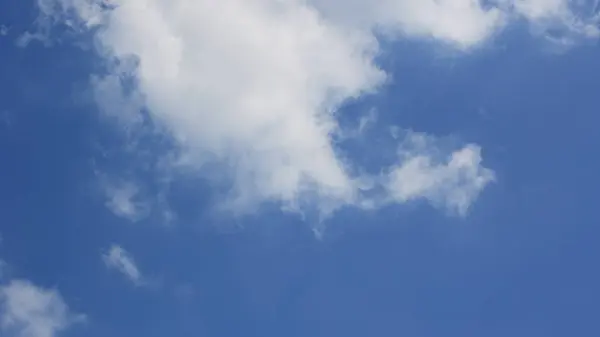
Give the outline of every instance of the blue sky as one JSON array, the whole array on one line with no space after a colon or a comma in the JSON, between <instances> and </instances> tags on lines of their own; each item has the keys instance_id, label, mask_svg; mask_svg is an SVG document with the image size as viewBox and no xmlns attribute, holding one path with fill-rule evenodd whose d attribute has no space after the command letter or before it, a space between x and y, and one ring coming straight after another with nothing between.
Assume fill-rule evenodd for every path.
<instances>
[{"instance_id":1,"label":"blue sky","mask_svg":"<svg viewBox=\"0 0 600 337\"><path fill-rule=\"evenodd\" d=\"M125 1L41 0L20 2L0 1L0 259L0 337L206 336L211 337L394 337L526 337L599 336L600 290L597 197L599 182L597 87L600 64L598 5L595 1L545 0L445 1L379 0L240 1L136 0Z\"/></svg>"}]
</instances>

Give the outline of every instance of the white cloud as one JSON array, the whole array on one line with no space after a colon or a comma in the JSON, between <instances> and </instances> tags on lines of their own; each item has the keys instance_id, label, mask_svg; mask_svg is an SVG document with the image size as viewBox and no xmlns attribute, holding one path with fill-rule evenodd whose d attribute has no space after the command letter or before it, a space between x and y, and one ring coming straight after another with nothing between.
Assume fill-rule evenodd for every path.
<instances>
[{"instance_id":1,"label":"white cloud","mask_svg":"<svg viewBox=\"0 0 600 337\"><path fill-rule=\"evenodd\" d=\"M469 49L485 42L498 33L511 22L518 19L524 19L543 35L551 28L573 37L576 35L594 38L599 36L598 21L598 1L594 0L428 0L309 0L309 2L321 10L324 15L347 26L378 30L388 33L412 37L429 38L449 44L462 49Z\"/></svg>"},{"instance_id":2,"label":"white cloud","mask_svg":"<svg viewBox=\"0 0 600 337\"><path fill-rule=\"evenodd\" d=\"M99 106L127 128L136 127L141 109L146 108L154 122L169 132L179 145L187 166L202 171L206 163L220 163L233 181L231 209L240 212L252 210L263 201L281 201L286 208L299 209L304 202L313 202L325 213L346 204L361 205L377 203L365 199L364 182L369 181L372 188L381 188L391 194L383 200L405 201L420 197L462 213L492 178L492 172L482 167L478 147L472 144L451 154L448 163L434 164L425 153L413 153L411 159L386 169L390 175L385 177L356 176L351 159L340 156L330 137L340 131L335 114L342 102L378 90L388 76L374 62L379 49L375 32L386 32L391 38L400 36L432 39L465 50L484 44L510 21L522 17L540 27L549 22L559 22L564 30L582 32L581 27L593 27L589 21L565 19L574 16L572 2L565 0L496 0L485 6L478 0L115 0L37 0L46 22L58 22L82 29L93 28L98 55L108 64L109 74L95 77L93 82ZM135 214L131 189L126 189L111 199L112 208L123 215Z\"/></svg>"},{"instance_id":3,"label":"white cloud","mask_svg":"<svg viewBox=\"0 0 600 337\"><path fill-rule=\"evenodd\" d=\"M104 187L106 198L107 198L106 205L115 215L133 221L138 221L147 215L149 211L149 207L148 203L140 199L138 186L131 182L125 182L120 184L112 185L107 184Z\"/></svg>"},{"instance_id":4,"label":"white cloud","mask_svg":"<svg viewBox=\"0 0 600 337\"><path fill-rule=\"evenodd\" d=\"M485 8L476 0L350 0L346 1L338 0L308 0L315 6L327 17L346 26L380 30L388 33L409 36L431 38L462 48L466 49L478 44L494 34L504 23L506 13L495 7Z\"/></svg>"},{"instance_id":5,"label":"white cloud","mask_svg":"<svg viewBox=\"0 0 600 337\"><path fill-rule=\"evenodd\" d=\"M446 208L448 211L462 215L466 214L471 204L486 185L495 179L494 172L481 166L481 155L479 146L470 145L454 152L444 158L430 151L431 147L427 144L427 139L420 135L409 135L410 144L406 147L401 147L400 155L404 159L395 167L390 172L386 186L391 200L398 202L404 202L421 198L428 200L434 205Z\"/></svg>"},{"instance_id":6,"label":"white cloud","mask_svg":"<svg viewBox=\"0 0 600 337\"><path fill-rule=\"evenodd\" d=\"M550 38L557 38L547 32L551 29L555 29L554 34L558 34L561 43L571 44L573 39L578 37L591 38L596 38L600 37L600 17L597 12L598 8L596 0L499 0L504 2L508 2L512 5L515 12L523 17L531 23L534 30Z\"/></svg>"},{"instance_id":7,"label":"white cloud","mask_svg":"<svg viewBox=\"0 0 600 337\"><path fill-rule=\"evenodd\" d=\"M377 111L373 109L370 109L366 115L362 116L359 120L358 134L362 134L364 132L374 124L377 122Z\"/></svg>"},{"instance_id":8,"label":"white cloud","mask_svg":"<svg viewBox=\"0 0 600 337\"><path fill-rule=\"evenodd\" d=\"M118 271L136 286L142 285L144 281L143 277L141 273L136 265L134 260L130 253L129 253L121 247L117 245L112 245L108 251L108 252L102 255L102 258L104 262L109 269L114 269Z\"/></svg>"},{"instance_id":9,"label":"white cloud","mask_svg":"<svg viewBox=\"0 0 600 337\"><path fill-rule=\"evenodd\" d=\"M553 17L559 17L563 16L570 11L569 8L569 1L561 0L516 0L514 4L515 9L520 13L531 19L537 19Z\"/></svg>"},{"instance_id":10,"label":"white cloud","mask_svg":"<svg viewBox=\"0 0 600 337\"><path fill-rule=\"evenodd\" d=\"M10 283L0 286L0 327L1 335L5 336L24 337L52 337L65 330L74 323L82 321L85 317L71 312L71 311L58 292L54 290L39 288L28 281L20 280L12 280Z\"/></svg>"}]
</instances>

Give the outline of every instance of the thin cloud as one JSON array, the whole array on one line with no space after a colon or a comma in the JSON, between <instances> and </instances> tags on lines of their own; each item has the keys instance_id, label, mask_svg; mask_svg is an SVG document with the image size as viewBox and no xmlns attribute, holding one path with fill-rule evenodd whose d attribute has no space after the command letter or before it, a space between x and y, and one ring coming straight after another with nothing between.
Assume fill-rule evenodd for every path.
<instances>
[{"instance_id":1,"label":"thin cloud","mask_svg":"<svg viewBox=\"0 0 600 337\"><path fill-rule=\"evenodd\" d=\"M140 198L138 186L131 182L124 182L126 183L114 184L104 186L104 190L106 199L106 206L115 215L135 222L143 218L148 215L150 206L145 201Z\"/></svg>"},{"instance_id":2,"label":"thin cloud","mask_svg":"<svg viewBox=\"0 0 600 337\"><path fill-rule=\"evenodd\" d=\"M112 245L106 253L101 256L105 264L109 269L113 269L119 272L127 279L137 286L144 284L144 279L131 254L118 245Z\"/></svg>"},{"instance_id":3,"label":"thin cloud","mask_svg":"<svg viewBox=\"0 0 600 337\"><path fill-rule=\"evenodd\" d=\"M377 121L377 111L374 109L370 109L366 115L362 116L359 120L358 135L363 134L366 130L374 125Z\"/></svg>"}]
</instances>

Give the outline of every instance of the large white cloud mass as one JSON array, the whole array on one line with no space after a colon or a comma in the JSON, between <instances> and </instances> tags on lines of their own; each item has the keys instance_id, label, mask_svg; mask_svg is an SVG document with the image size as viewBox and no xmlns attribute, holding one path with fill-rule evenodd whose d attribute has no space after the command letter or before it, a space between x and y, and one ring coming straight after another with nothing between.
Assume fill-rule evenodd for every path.
<instances>
[{"instance_id":1,"label":"large white cloud mass","mask_svg":"<svg viewBox=\"0 0 600 337\"><path fill-rule=\"evenodd\" d=\"M99 107L129 127L137 120L141 109L147 110L155 123L168 130L186 156L187 164L200 169L207 162L226 164L233 181L231 207L237 210L248 210L264 201L276 201L298 210L304 202L313 202L325 213L344 205L372 206L423 198L440 207L463 214L486 185L494 179L493 171L482 167L479 146L470 145L441 157L433 158L431 149L420 147L418 152L399 154L397 165L381 169L385 174L374 176L357 175L351 159L338 153L331 137L341 130L335 114L344 101L375 91L385 83L387 75L374 61L379 49L376 35L430 39L465 51L481 45L512 20L527 20L537 27L558 28L566 32L591 37L598 35L594 16L580 18L575 13L584 7L580 1L555 0L419 0L43 0L37 0L45 24L61 23L93 34L98 55L109 65L109 72L95 77L93 82ZM377 190L384 194L374 198L366 196L365 190Z\"/></svg>"}]
</instances>

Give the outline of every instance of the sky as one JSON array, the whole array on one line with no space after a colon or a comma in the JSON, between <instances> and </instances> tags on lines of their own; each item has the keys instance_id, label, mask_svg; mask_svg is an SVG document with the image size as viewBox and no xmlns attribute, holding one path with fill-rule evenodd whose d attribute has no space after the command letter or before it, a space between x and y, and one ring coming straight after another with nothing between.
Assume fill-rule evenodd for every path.
<instances>
[{"instance_id":1,"label":"sky","mask_svg":"<svg viewBox=\"0 0 600 337\"><path fill-rule=\"evenodd\" d=\"M0 337L239 337L599 337L600 292L598 191L600 187L599 124L597 92L600 63L600 4L592 0L115 0L0 0Z\"/></svg>"}]
</instances>

